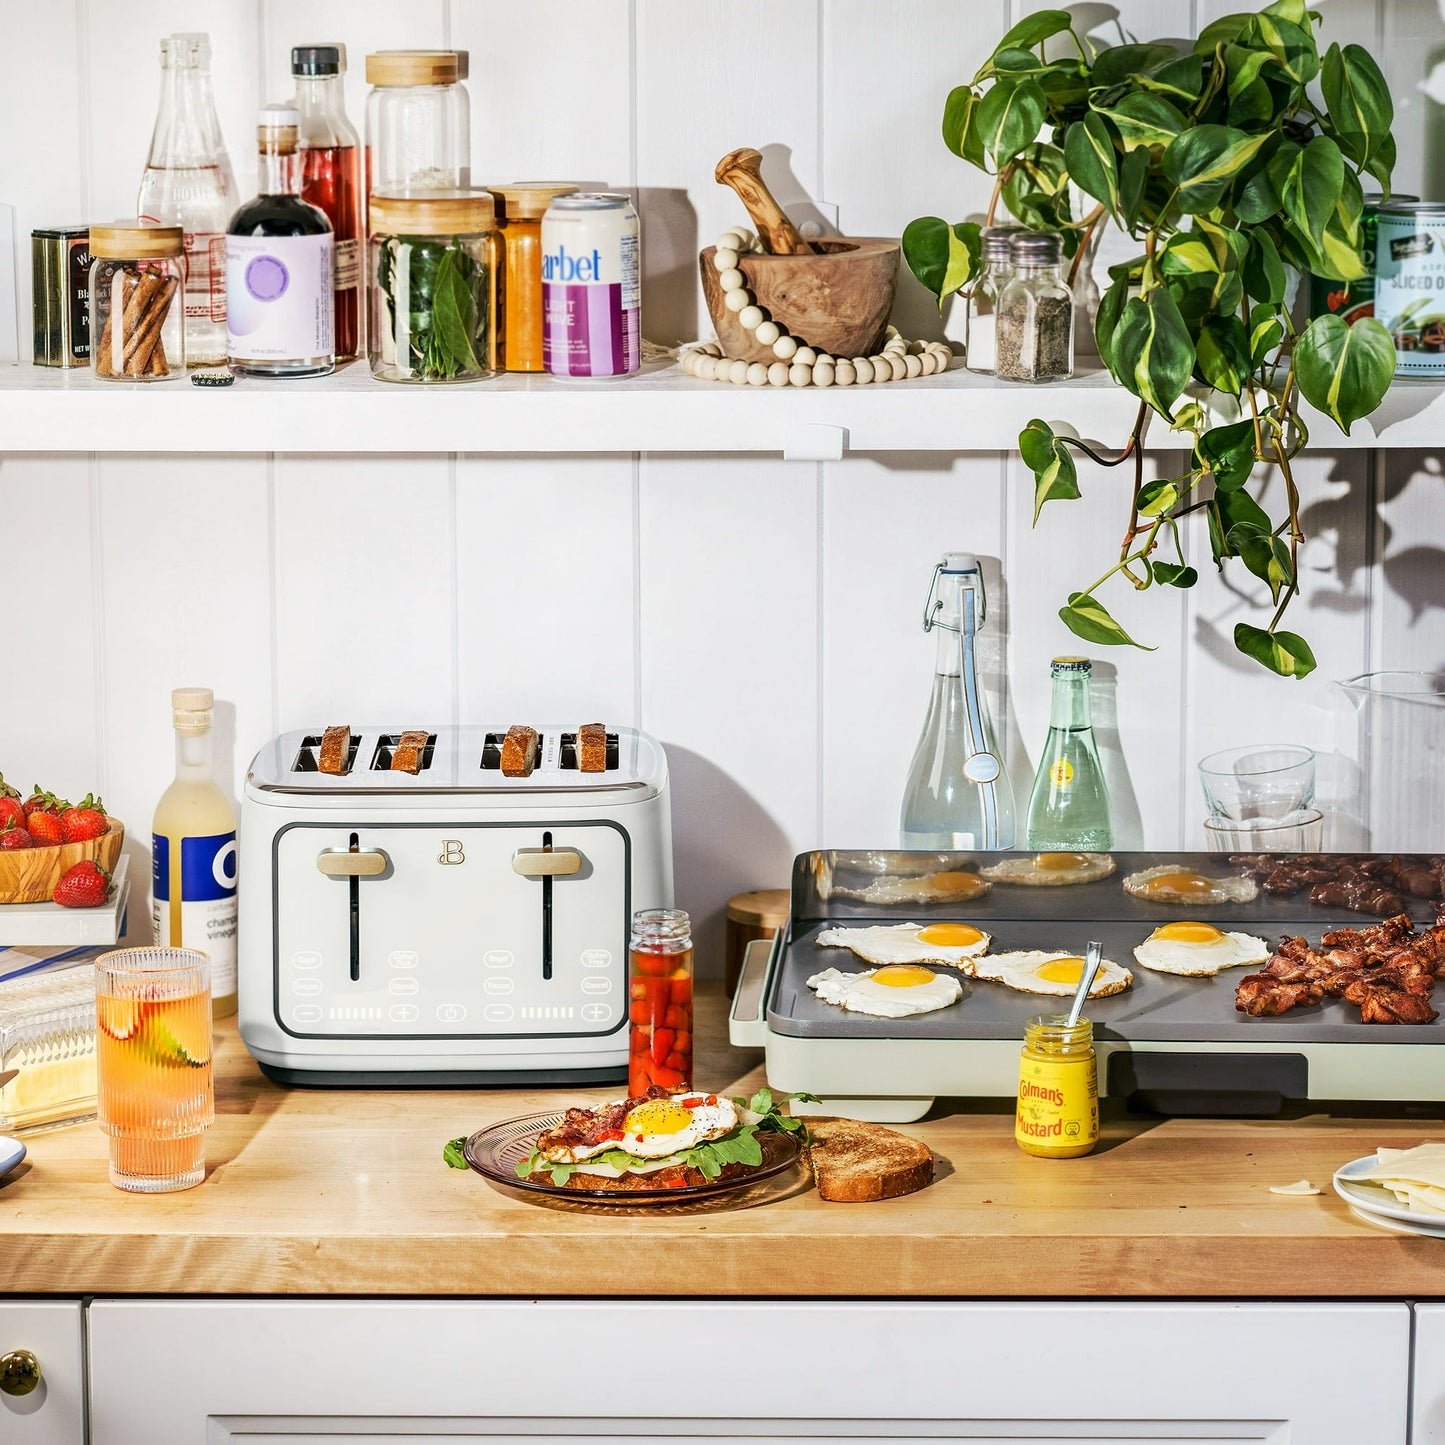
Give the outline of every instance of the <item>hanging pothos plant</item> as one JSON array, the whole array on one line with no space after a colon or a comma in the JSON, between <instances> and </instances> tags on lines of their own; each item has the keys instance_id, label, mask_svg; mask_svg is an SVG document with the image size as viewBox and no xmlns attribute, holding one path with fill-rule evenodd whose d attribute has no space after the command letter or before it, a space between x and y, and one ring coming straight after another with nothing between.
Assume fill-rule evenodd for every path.
<instances>
[{"instance_id":1,"label":"hanging pothos plant","mask_svg":"<svg viewBox=\"0 0 1445 1445\"><path fill-rule=\"evenodd\" d=\"M1227 15L1207 25L1187 55L1168 44L1091 45L1061 9L1036 12L1010 30L970 84L954 88L945 105L943 136L951 151L996 176L987 224L1001 203L1026 227L1063 230L1068 254L1082 258L1096 229L1111 220L1141 247L1133 260L1111 267L1094 326L1099 353L1111 374L1141 402L1132 431L1120 454L1110 458L1034 419L1020 436L1019 451L1035 477L1035 522L1045 501L1080 497L1073 448L1106 467L1133 460L1134 483L1118 561L1059 610L1070 630L1092 643L1137 645L1097 598L1098 588L1118 574L1140 589L1196 583L1180 547L1180 518L1203 512L1216 565L1235 559L1268 586L1273 611L1266 626L1238 623L1233 636L1238 649L1280 675L1302 677L1316 665L1307 641L1279 625L1299 587L1300 501L1291 463L1309 439L1299 408L1300 395L1344 430L1377 407L1391 382L1396 359L1392 338L1379 321L1320 316L1298 331L1286 306L1287 268L1348 282L1366 275L1360 227L1365 174L1387 191L1395 157L1390 92L1373 58L1358 45L1331 45L1321 61L1305 0L1278 0L1260 12ZM967 285L979 269L979 226L928 217L909 223L903 250L914 275L941 300ZM1180 435L1192 458L1184 475L1143 483L1142 438L1151 412ZM1284 515L1273 515L1245 489L1257 462L1277 466L1284 481ZM1046 43L1065 35L1076 53L1046 60ZM1094 203L1081 215L1072 214L1069 182ZM1322 109L1309 92L1318 77Z\"/></svg>"}]
</instances>

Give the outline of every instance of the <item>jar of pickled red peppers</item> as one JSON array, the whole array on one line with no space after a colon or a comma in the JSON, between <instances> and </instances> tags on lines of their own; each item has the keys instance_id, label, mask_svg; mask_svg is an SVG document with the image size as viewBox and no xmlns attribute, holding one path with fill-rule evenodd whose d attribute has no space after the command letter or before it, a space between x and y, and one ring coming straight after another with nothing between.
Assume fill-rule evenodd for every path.
<instances>
[{"instance_id":1,"label":"jar of pickled red peppers","mask_svg":"<svg viewBox=\"0 0 1445 1445\"><path fill-rule=\"evenodd\" d=\"M643 1095L652 1084L671 1090L687 1089L692 1083L693 990L693 950L689 916L685 911L673 909L638 910L633 917L629 949L629 1095Z\"/></svg>"}]
</instances>

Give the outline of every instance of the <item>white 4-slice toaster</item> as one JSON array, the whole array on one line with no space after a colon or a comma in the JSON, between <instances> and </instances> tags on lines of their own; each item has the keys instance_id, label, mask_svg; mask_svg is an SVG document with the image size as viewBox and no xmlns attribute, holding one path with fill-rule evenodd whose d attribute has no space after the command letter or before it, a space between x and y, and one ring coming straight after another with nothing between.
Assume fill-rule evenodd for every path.
<instances>
[{"instance_id":1,"label":"white 4-slice toaster","mask_svg":"<svg viewBox=\"0 0 1445 1445\"><path fill-rule=\"evenodd\" d=\"M626 1079L628 938L632 911L673 905L668 769L661 745L636 729L608 731L604 771L580 771L575 726L540 726L536 766L526 777L500 771L505 727L467 726L429 730L416 774L391 768L401 728L353 730L344 773L320 772L320 731L286 733L256 754L243 791L240 852L239 1029L247 1048L270 1077L286 1083L340 1085L609 1083Z\"/></svg>"}]
</instances>

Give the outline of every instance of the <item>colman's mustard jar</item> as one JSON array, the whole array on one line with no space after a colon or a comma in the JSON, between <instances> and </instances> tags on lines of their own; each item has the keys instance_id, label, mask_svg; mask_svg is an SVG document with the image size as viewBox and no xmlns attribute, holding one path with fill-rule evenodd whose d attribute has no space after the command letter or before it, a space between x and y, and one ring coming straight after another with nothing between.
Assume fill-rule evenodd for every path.
<instances>
[{"instance_id":1,"label":"colman's mustard jar","mask_svg":"<svg viewBox=\"0 0 1445 1445\"><path fill-rule=\"evenodd\" d=\"M1016 1143L1027 1153L1044 1158L1073 1158L1092 1152L1098 1140L1098 1103L1097 1072L1091 1021L1081 1018L1071 1026L1066 1015L1036 1015L1027 1020L1024 1046L1021 1054L1015 1128Z\"/></svg>"}]
</instances>

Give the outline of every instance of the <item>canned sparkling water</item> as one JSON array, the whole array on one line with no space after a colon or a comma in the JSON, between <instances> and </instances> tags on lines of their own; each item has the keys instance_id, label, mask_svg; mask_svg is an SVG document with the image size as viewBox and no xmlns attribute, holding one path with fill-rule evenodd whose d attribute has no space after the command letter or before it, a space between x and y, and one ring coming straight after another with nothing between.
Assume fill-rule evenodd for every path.
<instances>
[{"instance_id":1,"label":"canned sparkling water","mask_svg":"<svg viewBox=\"0 0 1445 1445\"><path fill-rule=\"evenodd\" d=\"M1378 210L1384 198L1379 192L1367 192L1364 196L1360 225L1362 240L1363 261L1367 271L1367 275L1352 282L1310 275L1309 280L1309 314L1311 318L1328 314L1340 315L1350 326L1363 317L1372 317L1375 313L1375 280ZM1418 201L1417 196L1396 193L1391 202Z\"/></svg>"},{"instance_id":2,"label":"canned sparkling water","mask_svg":"<svg viewBox=\"0 0 1445 1445\"><path fill-rule=\"evenodd\" d=\"M640 364L640 241L638 217L628 196L619 194L581 193L555 197L543 217L541 237L544 320L544 367L553 376L608 377L634 373Z\"/></svg>"},{"instance_id":3,"label":"canned sparkling water","mask_svg":"<svg viewBox=\"0 0 1445 1445\"><path fill-rule=\"evenodd\" d=\"M1396 372L1403 375L1445 375L1445 204L1389 202L1378 209L1375 316L1393 335L1397 356Z\"/></svg>"}]
</instances>

